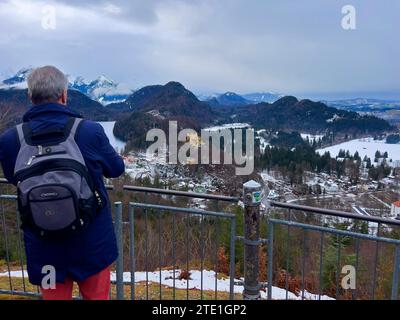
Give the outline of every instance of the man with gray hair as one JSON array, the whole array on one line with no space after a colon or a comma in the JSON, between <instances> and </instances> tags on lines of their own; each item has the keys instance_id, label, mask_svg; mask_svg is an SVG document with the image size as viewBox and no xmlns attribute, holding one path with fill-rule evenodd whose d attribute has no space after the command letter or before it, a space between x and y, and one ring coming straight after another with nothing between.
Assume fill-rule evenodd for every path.
<instances>
[{"instance_id":1,"label":"man with gray hair","mask_svg":"<svg viewBox=\"0 0 400 320\"><path fill-rule=\"evenodd\" d=\"M108 299L110 287L110 266L116 259L118 254L107 192L102 177L112 178L120 176L124 171L124 164L122 159L110 144L101 125L93 121L85 120L67 106L68 80L62 72L53 66L46 66L32 71L28 78L28 95L33 105L23 117L23 129L11 128L0 136L0 159L6 179L17 186L21 179L14 171L18 165L17 161L22 144L27 145L26 141L21 139L21 132L29 134L29 145L42 150L42 146L54 146L65 141L65 137L73 135L73 144L77 146L84 161L82 165L87 171L87 177L99 203L103 204L85 223L81 220L83 227L80 231L53 238L40 237L31 220L25 217L22 221L29 279L32 284L41 286L41 291L44 299L71 299L74 280L78 283L80 291L84 299ZM55 270L55 286L46 286L43 281L49 270ZM44 197L55 196L57 192L40 194ZM39 156L32 158L34 164L39 165ZM63 170L77 170L67 166L65 161ZM44 148L49 151L51 156L51 148ZM22 201L19 193L19 204ZM58 157L55 151L54 157Z\"/></svg>"},{"instance_id":2,"label":"man with gray hair","mask_svg":"<svg viewBox=\"0 0 400 320\"><path fill-rule=\"evenodd\" d=\"M66 104L67 100L67 94L68 82L67 78L61 71L56 68L52 66L46 66L41 68L35 69L28 75L28 93L31 101L35 105L46 103L59 102L64 105Z\"/></svg>"}]
</instances>

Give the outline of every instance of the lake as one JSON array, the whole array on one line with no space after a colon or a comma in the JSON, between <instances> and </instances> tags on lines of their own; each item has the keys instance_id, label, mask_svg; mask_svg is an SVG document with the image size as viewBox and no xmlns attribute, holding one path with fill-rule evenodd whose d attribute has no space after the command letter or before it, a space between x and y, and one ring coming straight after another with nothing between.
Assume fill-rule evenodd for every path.
<instances>
[{"instance_id":1,"label":"lake","mask_svg":"<svg viewBox=\"0 0 400 320\"><path fill-rule=\"evenodd\" d=\"M109 121L105 122L99 122L99 124L103 127L106 134L109 140L111 145L119 152L125 148L126 143L114 136L113 130L115 125L115 121Z\"/></svg>"}]
</instances>

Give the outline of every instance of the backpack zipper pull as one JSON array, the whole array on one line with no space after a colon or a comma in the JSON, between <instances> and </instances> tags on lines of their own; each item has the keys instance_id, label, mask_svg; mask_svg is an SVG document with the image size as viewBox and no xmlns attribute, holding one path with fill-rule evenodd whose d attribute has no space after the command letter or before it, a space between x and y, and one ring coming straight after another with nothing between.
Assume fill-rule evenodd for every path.
<instances>
[{"instance_id":1,"label":"backpack zipper pull","mask_svg":"<svg viewBox=\"0 0 400 320\"><path fill-rule=\"evenodd\" d=\"M27 164L29 167L31 165L33 161L36 157L37 156L31 156L28 161Z\"/></svg>"},{"instance_id":2,"label":"backpack zipper pull","mask_svg":"<svg viewBox=\"0 0 400 320\"><path fill-rule=\"evenodd\" d=\"M38 150L38 154L36 155L31 156L28 161L27 164L29 166L31 165L34 159L43 155L43 146L41 145L39 145L37 146Z\"/></svg>"}]
</instances>

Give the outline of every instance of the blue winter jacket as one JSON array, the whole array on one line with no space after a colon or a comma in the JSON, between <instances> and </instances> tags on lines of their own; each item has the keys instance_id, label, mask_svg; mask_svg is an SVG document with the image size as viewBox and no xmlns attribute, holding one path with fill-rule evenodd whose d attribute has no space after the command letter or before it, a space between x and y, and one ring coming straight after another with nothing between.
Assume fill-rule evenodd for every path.
<instances>
[{"instance_id":1,"label":"blue winter jacket","mask_svg":"<svg viewBox=\"0 0 400 320\"><path fill-rule=\"evenodd\" d=\"M62 240L52 241L39 239L28 227L24 228L24 238L27 261L27 268L30 282L35 285L40 285L43 277L42 266L51 265L56 268L56 282L64 282L66 276L76 281L81 281L99 272L114 262L118 254L116 240L113 227L109 201L103 180L103 176L111 178L120 176L124 171L124 165L123 161L110 144L101 125L92 121L84 120L81 124L76 135L76 141L84 158L90 174L98 190L107 200L107 205L99 213L85 231ZM65 106L53 102L32 107L23 117L23 121L28 123L33 132L53 128L63 128L70 117L81 117ZM15 164L20 145L16 129L14 128L8 130L0 136L0 159L6 179L12 183L17 184L13 177Z\"/></svg>"}]
</instances>

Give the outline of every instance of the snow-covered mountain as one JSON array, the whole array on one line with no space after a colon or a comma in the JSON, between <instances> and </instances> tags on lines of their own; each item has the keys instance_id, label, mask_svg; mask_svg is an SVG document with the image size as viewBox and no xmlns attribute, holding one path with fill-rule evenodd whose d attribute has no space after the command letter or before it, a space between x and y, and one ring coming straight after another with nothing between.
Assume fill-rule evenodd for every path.
<instances>
[{"instance_id":1,"label":"snow-covered mountain","mask_svg":"<svg viewBox=\"0 0 400 320\"><path fill-rule=\"evenodd\" d=\"M227 92L222 94L218 93L208 94L198 94L197 96L199 100L204 101L217 102L222 105L241 105L257 103L265 102L272 103L278 100L284 96L284 95L276 93L270 92L263 92L244 94L239 94L232 92Z\"/></svg>"},{"instance_id":2,"label":"snow-covered mountain","mask_svg":"<svg viewBox=\"0 0 400 320\"><path fill-rule=\"evenodd\" d=\"M76 90L101 103L104 105L114 102L123 102L129 95L133 93L133 90L121 84L117 83L103 75L99 76L97 79L89 81L80 76L75 77L70 75L68 76L69 84L69 88ZM15 75L8 77L0 83L0 89L27 89L27 77L32 68L32 67L20 69Z\"/></svg>"},{"instance_id":3,"label":"snow-covered mountain","mask_svg":"<svg viewBox=\"0 0 400 320\"><path fill-rule=\"evenodd\" d=\"M26 89L27 87L27 83L26 83L28 75L32 69L32 67L25 67L27 68L23 68L16 73L16 74L9 77L8 77L0 83L0 89L6 89L10 88L21 89Z\"/></svg>"},{"instance_id":4,"label":"snow-covered mountain","mask_svg":"<svg viewBox=\"0 0 400 320\"><path fill-rule=\"evenodd\" d=\"M249 104L252 102L246 99L242 96L233 92L227 92L217 97L217 101L222 105L232 105L230 106L237 105L242 105Z\"/></svg>"},{"instance_id":5,"label":"snow-covered mountain","mask_svg":"<svg viewBox=\"0 0 400 320\"><path fill-rule=\"evenodd\" d=\"M85 94L94 100L98 101L105 105L114 102L121 102L125 100L134 91L125 86L117 83L103 75L101 75L96 79L92 81L86 81L82 76L74 77L70 76L69 78L70 88L77 90Z\"/></svg>"},{"instance_id":6,"label":"snow-covered mountain","mask_svg":"<svg viewBox=\"0 0 400 320\"><path fill-rule=\"evenodd\" d=\"M92 99L105 105L116 102L116 103L125 101L134 91L122 84L117 83L103 75L94 80L87 80L80 76L76 76L68 75L69 84L69 88L80 91ZM197 95L198 99L202 101L208 101L222 105L241 105L265 102L272 103L283 97L283 95L271 92L250 93L241 95L233 92L225 92L227 93L201 94ZM32 69L32 67L27 67L20 70L14 75L8 77L0 83L0 89L26 89L27 85L26 81L29 73Z\"/></svg>"},{"instance_id":7,"label":"snow-covered mountain","mask_svg":"<svg viewBox=\"0 0 400 320\"><path fill-rule=\"evenodd\" d=\"M216 98L221 94L218 93L198 93L197 95L196 93L196 98L197 96L198 100L202 101L206 101Z\"/></svg>"}]
</instances>

